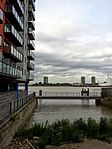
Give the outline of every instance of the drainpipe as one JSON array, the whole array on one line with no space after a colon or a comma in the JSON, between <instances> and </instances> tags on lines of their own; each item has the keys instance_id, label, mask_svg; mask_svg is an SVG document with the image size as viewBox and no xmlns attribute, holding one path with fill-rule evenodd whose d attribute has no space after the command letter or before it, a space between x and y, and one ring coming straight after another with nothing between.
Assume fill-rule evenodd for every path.
<instances>
[{"instance_id":1,"label":"drainpipe","mask_svg":"<svg viewBox=\"0 0 112 149\"><path fill-rule=\"evenodd\" d=\"M16 83L16 99L18 100L19 95L18 94L18 83Z\"/></svg>"},{"instance_id":2,"label":"drainpipe","mask_svg":"<svg viewBox=\"0 0 112 149\"><path fill-rule=\"evenodd\" d=\"M25 83L25 90L27 96L28 94L28 83Z\"/></svg>"}]
</instances>

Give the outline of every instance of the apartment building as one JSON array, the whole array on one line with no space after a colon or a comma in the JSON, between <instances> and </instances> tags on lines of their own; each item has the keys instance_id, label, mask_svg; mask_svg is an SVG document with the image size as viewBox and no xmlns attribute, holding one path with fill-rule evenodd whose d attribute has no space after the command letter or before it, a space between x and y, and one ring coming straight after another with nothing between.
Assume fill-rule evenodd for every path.
<instances>
[{"instance_id":1,"label":"apartment building","mask_svg":"<svg viewBox=\"0 0 112 149\"><path fill-rule=\"evenodd\" d=\"M5 91L18 90L18 83L23 83L25 86L26 92L28 92L28 85L29 81L33 81L34 77L31 72L34 70L34 65L33 61L35 58L35 54L34 56L33 50L35 50L35 43L34 45L35 36L34 32L35 28L35 23L34 25L35 17L35 0L0 0L0 91Z\"/></svg>"}]
</instances>

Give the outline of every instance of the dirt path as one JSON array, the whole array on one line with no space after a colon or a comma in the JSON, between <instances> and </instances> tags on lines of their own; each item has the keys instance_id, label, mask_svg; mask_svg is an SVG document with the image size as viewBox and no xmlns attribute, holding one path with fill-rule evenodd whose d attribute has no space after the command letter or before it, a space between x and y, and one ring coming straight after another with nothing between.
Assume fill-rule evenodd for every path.
<instances>
[{"instance_id":1,"label":"dirt path","mask_svg":"<svg viewBox=\"0 0 112 149\"><path fill-rule=\"evenodd\" d=\"M44 149L112 149L112 144L108 144L108 143L96 140L91 140L85 139L84 142L80 143L70 144L66 144L59 146L48 146L50 145L46 146L46 148ZM24 140L23 140L17 139L19 140L14 140L10 143L11 144L4 149L31 149L28 143ZM37 149L36 147L35 149Z\"/></svg>"},{"instance_id":2,"label":"dirt path","mask_svg":"<svg viewBox=\"0 0 112 149\"><path fill-rule=\"evenodd\" d=\"M85 140L84 142L80 143L70 144L66 144L59 147L53 147L55 146L51 147L53 146L47 146L46 149L112 149L112 144L109 144L105 142L94 140Z\"/></svg>"}]
</instances>

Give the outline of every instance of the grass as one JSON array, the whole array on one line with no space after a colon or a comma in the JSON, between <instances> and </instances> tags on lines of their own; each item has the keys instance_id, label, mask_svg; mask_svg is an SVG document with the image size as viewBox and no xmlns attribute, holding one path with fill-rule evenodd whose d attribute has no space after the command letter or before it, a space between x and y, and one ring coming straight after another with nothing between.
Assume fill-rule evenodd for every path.
<instances>
[{"instance_id":1,"label":"grass","mask_svg":"<svg viewBox=\"0 0 112 149\"><path fill-rule=\"evenodd\" d=\"M23 129L18 131L15 135L15 137L33 139L34 135L35 136L39 137L39 142L38 144L39 148L44 148L47 144L52 145L56 145L58 146L65 143L72 143L70 142L77 143L81 142L85 139L83 138L96 139L101 140L110 143L112 142L112 119L102 118L98 121L92 118L88 118L88 120L85 120L81 118L76 120L75 119L72 123L67 119L59 120L51 124L49 124L47 120L45 124L36 123L32 128L28 129Z\"/></svg>"}]
</instances>

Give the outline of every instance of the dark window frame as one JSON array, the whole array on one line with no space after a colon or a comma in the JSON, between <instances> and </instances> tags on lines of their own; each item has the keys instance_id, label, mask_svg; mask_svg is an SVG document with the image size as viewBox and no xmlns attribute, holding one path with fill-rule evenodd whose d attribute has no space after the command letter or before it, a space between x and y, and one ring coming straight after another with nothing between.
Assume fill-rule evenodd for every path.
<instances>
[{"instance_id":1,"label":"dark window frame","mask_svg":"<svg viewBox=\"0 0 112 149\"><path fill-rule=\"evenodd\" d=\"M3 37L0 33L0 48L2 48L2 45Z\"/></svg>"}]
</instances>

